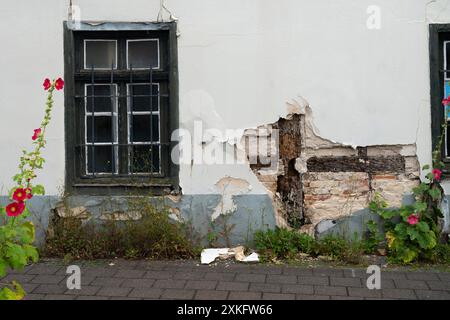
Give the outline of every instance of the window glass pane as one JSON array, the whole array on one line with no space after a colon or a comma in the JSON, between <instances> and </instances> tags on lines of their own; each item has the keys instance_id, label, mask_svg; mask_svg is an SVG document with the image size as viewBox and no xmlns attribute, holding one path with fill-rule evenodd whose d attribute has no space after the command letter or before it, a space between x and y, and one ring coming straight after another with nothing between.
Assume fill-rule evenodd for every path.
<instances>
[{"instance_id":1,"label":"window glass pane","mask_svg":"<svg viewBox=\"0 0 450 320\"><path fill-rule=\"evenodd\" d=\"M159 146L143 145L138 145L131 147L133 151L131 155L132 160L131 162L132 168L130 168L130 172L135 173L157 173L161 170L159 169L160 165L160 157Z\"/></svg>"},{"instance_id":2,"label":"window glass pane","mask_svg":"<svg viewBox=\"0 0 450 320\"><path fill-rule=\"evenodd\" d=\"M116 86L106 85L87 85L86 96L86 108L87 112L92 112L92 107L94 104L94 112L111 112L113 107L113 112L117 112L116 103L116 98L112 98L110 97L116 95Z\"/></svg>"},{"instance_id":3,"label":"window glass pane","mask_svg":"<svg viewBox=\"0 0 450 320\"><path fill-rule=\"evenodd\" d=\"M112 123L112 119L115 119L115 117L107 116L97 116L93 117L88 115L86 118L86 126L87 142L92 144L92 122L94 122L94 134L95 138L93 142L98 143L112 142L116 140L115 138L113 141L113 136L112 127L114 124L114 131L116 131L115 124L116 123ZM114 132L114 136L117 136L116 132Z\"/></svg>"},{"instance_id":4,"label":"window glass pane","mask_svg":"<svg viewBox=\"0 0 450 320\"><path fill-rule=\"evenodd\" d=\"M151 115L133 115L132 131L133 135L133 142L152 142L159 141L159 119L158 115L152 115L153 120L151 124L150 119Z\"/></svg>"},{"instance_id":5,"label":"window glass pane","mask_svg":"<svg viewBox=\"0 0 450 320\"><path fill-rule=\"evenodd\" d=\"M130 112L132 107L133 112L145 111L149 112L150 111L159 111L159 101L158 97L159 93L159 87L156 83L152 85L152 92L150 92L150 84L135 84L133 85L129 85L129 95L132 96L129 100L129 108ZM150 97L151 94L154 97Z\"/></svg>"},{"instance_id":6,"label":"window glass pane","mask_svg":"<svg viewBox=\"0 0 450 320\"><path fill-rule=\"evenodd\" d=\"M96 69L111 69L112 63L115 69L117 64L116 59L116 48L117 44L115 40L85 40L85 69L90 69L93 67Z\"/></svg>"},{"instance_id":7,"label":"window glass pane","mask_svg":"<svg viewBox=\"0 0 450 320\"><path fill-rule=\"evenodd\" d=\"M101 146L95 145L97 146L87 146L87 157L88 173L93 173L95 170L95 173L111 173L115 172L115 170L116 146L113 155L112 150L113 146ZM95 163L95 166L92 164Z\"/></svg>"},{"instance_id":8,"label":"window glass pane","mask_svg":"<svg viewBox=\"0 0 450 320\"><path fill-rule=\"evenodd\" d=\"M128 69L142 69L159 68L159 44L157 40L127 40L127 47Z\"/></svg>"},{"instance_id":9,"label":"window glass pane","mask_svg":"<svg viewBox=\"0 0 450 320\"><path fill-rule=\"evenodd\" d=\"M450 42L444 42L444 55L445 59L444 64L444 68L445 70L449 70L450 68ZM448 79L450 79L450 72L446 72L445 74L445 78Z\"/></svg>"}]
</instances>

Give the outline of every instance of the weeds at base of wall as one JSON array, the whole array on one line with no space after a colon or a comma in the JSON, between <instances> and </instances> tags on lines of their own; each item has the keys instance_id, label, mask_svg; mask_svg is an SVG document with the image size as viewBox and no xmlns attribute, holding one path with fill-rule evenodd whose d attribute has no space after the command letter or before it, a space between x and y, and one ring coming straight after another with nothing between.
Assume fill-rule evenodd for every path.
<instances>
[{"instance_id":1,"label":"weeds at base of wall","mask_svg":"<svg viewBox=\"0 0 450 320\"><path fill-rule=\"evenodd\" d=\"M139 210L142 217L136 221L107 221L97 224L90 222L83 224L81 220L76 218L66 218L54 217L52 237L48 237L42 255L48 257L62 258L67 261L85 259L85 260L118 258L135 259L187 259L198 257L200 253L200 249L190 238L188 225L176 222L169 218L169 212L167 208L158 209L148 201L137 200L129 205Z\"/></svg>"},{"instance_id":2,"label":"weeds at base of wall","mask_svg":"<svg viewBox=\"0 0 450 320\"><path fill-rule=\"evenodd\" d=\"M355 265L367 264L368 260L368 256L373 255L376 251L373 245L373 239L368 238L363 240L356 240L350 241L334 236L328 236L318 240L306 234L293 230L289 230L281 228L274 229L276 230L259 231L255 233L255 246L263 261L268 262L281 262L299 260L306 258L317 258L329 261ZM439 244L427 261L421 261L426 263L448 265L450 264L450 244Z\"/></svg>"}]
</instances>

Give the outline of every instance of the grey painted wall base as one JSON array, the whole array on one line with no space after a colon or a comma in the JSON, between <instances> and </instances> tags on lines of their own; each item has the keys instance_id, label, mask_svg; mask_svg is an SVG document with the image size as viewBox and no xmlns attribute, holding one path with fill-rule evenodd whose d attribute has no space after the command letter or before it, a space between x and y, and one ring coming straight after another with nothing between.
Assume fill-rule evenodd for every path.
<instances>
[{"instance_id":1,"label":"grey painted wall base","mask_svg":"<svg viewBox=\"0 0 450 320\"><path fill-rule=\"evenodd\" d=\"M240 195L233 198L237 209L227 216L221 215L213 222L211 216L222 199L221 195L215 194L211 195L183 195L177 203L167 198L148 198L154 205L167 205L172 208L176 208L179 213L178 218L188 224L192 230L193 237L204 245L208 245L208 235L217 238L216 245L245 245L251 243L255 231L275 227L275 219L271 199L265 195ZM126 212L131 197L121 196L73 196L66 199L69 208L80 207L85 207L90 215L89 221L96 223L101 222L100 216L106 212ZM46 233L55 208L62 198L56 196L36 196L31 199L29 206L31 214L30 219L36 225L36 245L42 247L45 241ZM7 197L3 195L0 199L0 205L5 205L10 202ZM223 237L224 229L229 229L229 234Z\"/></svg>"}]
</instances>

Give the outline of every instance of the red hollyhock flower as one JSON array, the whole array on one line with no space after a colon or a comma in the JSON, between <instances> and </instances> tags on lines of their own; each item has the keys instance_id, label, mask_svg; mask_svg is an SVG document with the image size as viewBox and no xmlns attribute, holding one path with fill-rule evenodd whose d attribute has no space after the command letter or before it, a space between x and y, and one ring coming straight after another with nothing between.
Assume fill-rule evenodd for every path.
<instances>
[{"instance_id":1,"label":"red hollyhock flower","mask_svg":"<svg viewBox=\"0 0 450 320\"><path fill-rule=\"evenodd\" d=\"M407 222L411 225L415 225L419 223L419 216L416 214L412 214L407 218Z\"/></svg>"},{"instance_id":2,"label":"red hollyhock flower","mask_svg":"<svg viewBox=\"0 0 450 320\"><path fill-rule=\"evenodd\" d=\"M47 78L45 79L43 84L44 88L45 91L49 90L51 86L51 82L50 79Z\"/></svg>"},{"instance_id":3,"label":"red hollyhock flower","mask_svg":"<svg viewBox=\"0 0 450 320\"><path fill-rule=\"evenodd\" d=\"M58 91L59 90L63 89L64 85L64 82L62 78L58 78L55 83L55 87Z\"/></svg>"},{"instance_id":4,"label":"red hollyhock flower","mask_svg":"<svg viewBox=\"0 0 450 320\"><path fill-rule=\"evenodd\" d=\"M15 201L19 201L19 202L23 201L27 198L27 194L26 190L22 188L17 188L13 194L13 198Z\"/></svg>"},{"instance_id":5,"label":"red hollyhock flower","mask_svg":"<svg viewBox=\"0 0 450 320\"><path fill-rule=\"evenodd\" d=\"M14 202L10 204L6 207L6 210L7 216L12 217L16 217L23 213L25 206L24 202L20 201L22 202Z\"/></svg>"},{"instance_id":6,"label":"red hollyhock flower","mask_svg":"<svg viewBox=\"0 0 450 320\"><path fill-rule=\"evenodd\" d=\"M28 189L25 189L27 197L27 199L31 199L33 197L32 190L31 188L26 188Z\"/></svg>"},{"instance_id":7,"label":"red hollyhock flower","mask_svg":"<svg viewBox=\"0 0 450 320\"><path fill-rule=\"evenodd\" d=\"M441 179L442 171L438 169L433 169L432 172L433 175L435 180L438 181L442 180Z\"/></svg>"},{"instance_id":8,"label":"red hollyhock flower","mask_svg":"<svg viewBox=\"0 0 450 320\"><path fill-rule=\"evenodd\" d=\"M41 133L42 132L41 128L37 128L39 129L34 129L34 136L33 134L32 139L33 141L37 140L37 139Z\"/></svg>"}]
</instances>

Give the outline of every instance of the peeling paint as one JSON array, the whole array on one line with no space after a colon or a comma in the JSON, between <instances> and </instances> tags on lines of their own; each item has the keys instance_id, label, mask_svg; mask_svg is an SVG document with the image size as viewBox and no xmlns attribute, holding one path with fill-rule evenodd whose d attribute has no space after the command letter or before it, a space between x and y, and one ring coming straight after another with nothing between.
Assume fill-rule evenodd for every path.
<instances>
[{"instance_id":1,"label":"peeling paint","mask_svg":"<svg viewBox=\"0 0 450 320\"><path fill-rule=\"evenodd\" d=\"M230 177L226 177L219 180L215 185L218 191L222 196L221 201L215 209L211 217L212 221L216 220L221 214L223 214L235 211L237 207L233 200L233 196L248 193L252 188L248 181L241 179Z\"/></svg>"}]
</instances>

